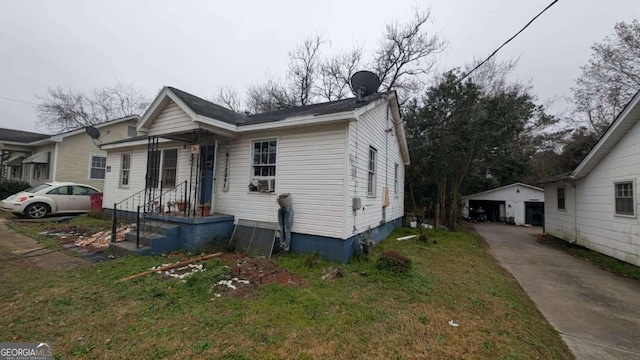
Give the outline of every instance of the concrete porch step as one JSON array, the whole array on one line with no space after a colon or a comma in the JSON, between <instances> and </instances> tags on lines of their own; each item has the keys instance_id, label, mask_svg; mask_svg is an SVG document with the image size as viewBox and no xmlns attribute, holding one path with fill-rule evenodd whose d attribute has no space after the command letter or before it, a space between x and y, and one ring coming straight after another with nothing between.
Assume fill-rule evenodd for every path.
<instances>
[{"instance_id":1,"label":"concrete porch step","mask_svg":"<svg viewBox=\"0 0 640 360\"><path fill-rule=\"evenodd\" d=\"M143 246L137 247L135 242L127 241L123 241L121 242L117 242L113 243L113 242L109 244L109 249L114 255L119 256L142 255L147 255L151 253L151 248L147 246Z\"/></svg>"}]
</instances>

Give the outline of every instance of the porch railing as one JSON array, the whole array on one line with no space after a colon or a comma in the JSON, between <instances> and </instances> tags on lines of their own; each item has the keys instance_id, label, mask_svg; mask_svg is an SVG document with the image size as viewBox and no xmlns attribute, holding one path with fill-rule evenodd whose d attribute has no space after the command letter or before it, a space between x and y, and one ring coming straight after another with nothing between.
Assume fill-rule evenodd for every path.
<instances>
[{"instance_id":1,"label":"porch railing","mask_svg":"<svg viewBox=\"0 0 640 360\"><path fill-rule=\"evenodd\" d=\"M196 196L190 192L190 182L186 180L173 187L165 189L160 181L159 195L148 200L149 189L144 189L136 193L117 203L114 202L112 218L112 242L116 241L118 226L135 224L136 236L136 247L140 247L140 238L144 239L177 216L191 217L199 215L206 216L203 206L196 207L195 202Z\"/></svg>"}]
</instances>

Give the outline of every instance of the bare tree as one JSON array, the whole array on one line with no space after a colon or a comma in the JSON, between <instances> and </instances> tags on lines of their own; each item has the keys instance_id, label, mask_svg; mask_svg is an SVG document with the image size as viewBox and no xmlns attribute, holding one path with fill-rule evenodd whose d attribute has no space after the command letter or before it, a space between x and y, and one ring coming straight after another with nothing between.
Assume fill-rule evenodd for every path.
<instances>
[{"instance_id":1,"label":"bare tree","mask_svg":"<svg viewBox=\"0 0 640 360\"><path fill-rule=\"evenodd\" d=\"M239 113L243 112L242 109L242 102L236 89L230 86L225 86L218 89L218 90L213 97L213 102L223 106L231 110Z\"/></svg>"},{"instance_id":2,"label":"bare tree","mask_svg":"<svg viewBox=\"0 0 640 360\"><path fill-rule=\"evenodd\" d=\"M247 107L249 112L256 113L266 112L296 106L296 101L290 94L287 88L277 80L273 79L269 79L264 83L251 86L247 89Z\"/></svg>"},{"instance_id":3,"label":"bare tree","mask_svg":"<svg viewBox=\"0 0 640 360\"><path fill-rule=\"evenodd\" d=\"M640 88L640 23L637 19L630 23L620 22L615 25L613 36L606 37L603 42L593 44L592 53L588 63L582 67L582 74L576 82L576 86L573 90L574 115L594 131L600 133L607 127L623 107Z\"/></svg>"},{"instance_id":4,"label":"bare tree","mask_svg":"<svg viewBox=\"0 0 640 360\"><path fill-rule=\"evenodd\" d=\"M351 75L358 70L371 69L379 75L382 81L382 92L393 89L398 90L403 103L424 84L425 76L431 72L437 57L447 46L439 34L430 34L425 29L430 16L430 11L416 11L413 18L407 23L394 22L387 24L378 48L370 61L363 60L363 50L357 46L346 52L341 52L333 56L323 56L321 50L328 42L318 33L307 38L296 48L288 53L289 62L288 70L284 81L269 79L264 83L249 87L247 94L247 107L252 112L270 111L278 108L311 104L318 101L331 101L345 98L351 95L350 80Z\"/></svg>"},{"instance_id":5,"label":"bare tree","mask_svg":"<svg viewBox=\"0 0 640 360\"><path fill-rule=\"evenodd\" d=\"M321 34L315 34L305 39L302 44L292 51L288 52L289 60L287 81L288 79L288 85L287 89L290 93L290 97L294 98L296 105L306 105L313 99L314 95L313 90L318 74L320 65L319 52L321 46L326 43Z\"/></svg>"},{"instance_id":6,"label":"bare tree","mask_svg":"<svg viewBox=\"0 0 640 360\"><path fill-rule=\"evenodd\" d=\"M118 118L141 114L149 104L149 100L144 91L130 84L117 83L113 85L94 89L88 93L70 90L65 90L60 87L49 89L47 95L38 97L41 102L37 107L39 124L57 133L67 131L86 126L94 125Z\"/></svg>"},{"instance_id":7,"label":"bare tree","mask_svg":"<svg viewBox=\"0 0 640 360\"><path fill-rule=\"evenodd\" d=\"M320 80L316 91L319 98L328 101L340 100L350 96L352 92L350 85L350 77L361 67L362 51L362 47L355 47L347 52L338 54L323 61L320 67Z\"/></svg>"},{"instance_id":8,"label":"bare tree","mask_svg":"<svg viewBox=\"0 0 640 360\"><path fill-rule=\"evenodd\" d=\"M430 34L424 28L430 17L430 10L422 12L416 10L413 19L407 23L401 24L394 22L387 24L381 41L375 55L373 67L381 79L383 91L395 89L400 91L402 96L406 99L408 95L416 92L424 83L424 76L431 72L436 62L437 57L446 47L446 43L439 34Z\"/></svg>"}]
</instances>

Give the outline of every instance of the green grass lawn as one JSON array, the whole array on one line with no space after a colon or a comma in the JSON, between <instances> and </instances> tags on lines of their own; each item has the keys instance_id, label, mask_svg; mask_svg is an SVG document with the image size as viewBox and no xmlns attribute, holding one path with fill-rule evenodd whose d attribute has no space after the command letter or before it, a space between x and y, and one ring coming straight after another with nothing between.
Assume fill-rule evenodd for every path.
<instances>
[{"instance_id":1,"label":"green grass lawn","mask_svg":"<svg viewBox=\"0 0 640 360\"><path fill-rule=\"evenodd\" d=\"M183 282L156 274L122 283L114 281L172 260L164 257L130 257L91 266L88 270L50 271L28 270L22 262L0 262L0 340L5 341L52 341L56 358L122 359L176 358L249 359L571 359L571 355L555 330L549 325L513 278L484 251L482 240L467 233L428 232L438 242L396 241L396 237L412 233L410 229L400 229L374 249L373 254L345 265L318 260L311 255L288 254L274 259L282 268L305 279L304 286L269 284L241 296L234 296L232 291L217 297L212 286L229 272L218 258L206 262L206 269ZM376 259L384 249L398 251L413 259L413 269L408 275L396 275L376 268ZM321 280L323 267L341 267L345 276L331 281ZM448 326L448 320L455 320L460 327Z\"/></svg>"}]
</instances>

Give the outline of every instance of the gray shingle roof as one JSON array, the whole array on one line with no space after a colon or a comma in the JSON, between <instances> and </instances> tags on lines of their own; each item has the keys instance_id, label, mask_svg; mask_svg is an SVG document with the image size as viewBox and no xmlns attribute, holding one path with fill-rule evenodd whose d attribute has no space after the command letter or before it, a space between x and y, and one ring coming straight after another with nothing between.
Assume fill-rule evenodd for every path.
<instances>
[{"instance_id":1,"label":"gray shingle roof","mask_svg":"<svg viewBox=\"0 0 640 360\"><path fill-rule=\"evenodd\" d=\"M354 110L367 105L372 102L381 98L385 93L376 93L365 98L359 103L356 98L351 98L328 102L288 108L259 114L248 115L247 120L243 125L247 125L272 122L281 120L292 117L325 115Z\"/></svg>"},{"instance_id":2,"label":"gray shingle roof","mask_svg":"<svg viewBox=\"0 0 640 360\"><path fill-rule=\"evenodd\" d=\"M4 128L0 128L0 141L6 141L24 143L28 143L48 138L50 135L25 131L9 129Z\"/></svg>"},{"instance_id":3,"label":"gray shingle roof","mask_svg":"<svg viewBox=\"0 0 640 360\"><path fill-rule=\"evenodd\" d=\"M190 108L197 114L200 115L217 120L236 125L240 124L244 122L244 116L226 108L213 103L188 93L173 87L167 87Z\"/></svg>"},{"instance_id":4,"label":"gray shingle roof","mask_svg":"<svg viewBox=\"0 0 640 360\"><path fill-rule=\"evenodd\" d=\"M263 113L248 115L243 115L173 87L167 87L177 96L190 108L197 114L238 126L266 123L278 121L293 117L325 115L347 111L351 111L367 105L372 102L381 98L388 93L377 93L367 97L358 103L356 97L334 101L288 108Z\"/></svg>"}]
</instances>

